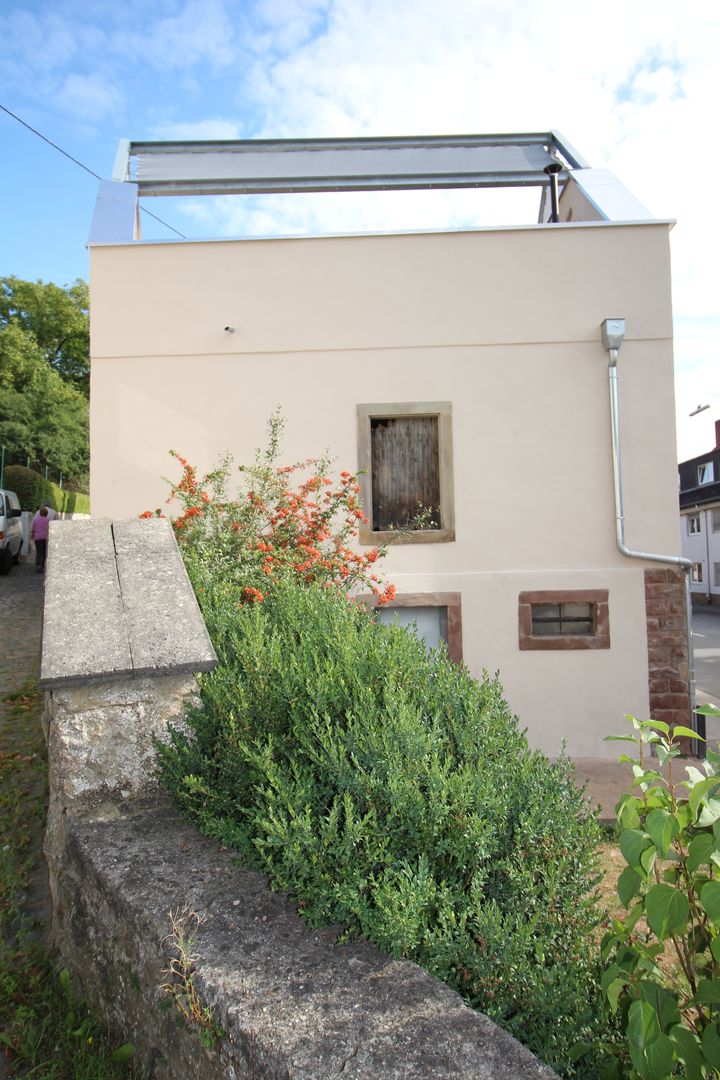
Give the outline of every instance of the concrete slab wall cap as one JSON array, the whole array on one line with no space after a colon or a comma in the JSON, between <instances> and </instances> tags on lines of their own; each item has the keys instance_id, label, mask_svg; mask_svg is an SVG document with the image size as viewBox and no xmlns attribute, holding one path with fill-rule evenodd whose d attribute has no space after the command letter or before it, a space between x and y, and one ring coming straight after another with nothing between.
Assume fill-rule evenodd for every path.
<instances>
[{"instance_id":1,"label":"concrete slab wall cap","mask_svg":"<svg viewBox=\"0 0 720 1080\"><path fill-rule=\"evenodd\" d=\"M175 675L211 670L218 662L180 556L170 522L163 519L111 521L105 518L51 523L50 527L40 687L47 689L127 677Z\"/></svg>"}]
</instances>

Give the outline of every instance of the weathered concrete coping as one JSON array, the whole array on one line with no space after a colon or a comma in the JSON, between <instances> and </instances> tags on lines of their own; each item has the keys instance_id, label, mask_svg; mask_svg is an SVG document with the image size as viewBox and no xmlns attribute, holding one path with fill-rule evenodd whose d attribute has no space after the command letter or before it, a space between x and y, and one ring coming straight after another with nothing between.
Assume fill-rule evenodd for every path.
<instances>
[{"instance_id":1,"label":"weathered concrete coping","mask_svg":"<svg viewBox=\"0 0 720 1080\"><path fill-rule=\"evenodd\" d=\"M211 670L217 659L189 581L169 522L163 519L110 521L105 519L51 522L46 585L40 687L47 689L119 678L183 674Z\"/></svg>"},{"instance_id":2,"label":"weathered concrete coping","mask_svg":"<svg viewBox=\"0 0 720 1080\"><path fill-rule=\"evenodd\" d=\"M75 883L63 907L67 936L62 938L64 957L113 1026L131 1025L140 1059L164 1058L169 1077L252 1077L258 1080L323 1080L340 1075L349 1080L557 1080L554 1073L484 1015L465 1006L458 994L408 961L392 960L366 941L337 945L338 928L312 931L298 915L288 896L271 892L263 875L238 866L237 856L202 837L163 803L112 819L67 819L68 860L63 874ZM220 1046L211 1055L183 1048L183 1035L158 1005L160 975L170 926L168 913L185 908L204 916L191 949L196 957L193 984L225 1033ZM141 992L130 992L128 972Z\"/></svg>"}]
</instances>

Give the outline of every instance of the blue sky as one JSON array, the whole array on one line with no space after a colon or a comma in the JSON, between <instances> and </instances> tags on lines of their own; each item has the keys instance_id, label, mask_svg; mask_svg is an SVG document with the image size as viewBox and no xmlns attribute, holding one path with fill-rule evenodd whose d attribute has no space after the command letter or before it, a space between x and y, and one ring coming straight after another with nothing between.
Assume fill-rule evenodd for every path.
<instances>
[{"instance_id":1,"label":"blue sky","mask_svg":"<svg viewBox=\"0 0 720 1080\"><path fill-rule=\"evenodd\" d=\"M555 0L337 0L134 0L116 5L97 0L4 0L0 8L0 102L103 177L110 177L118 139L300 137L560 130L593 166L610 168L657 216L678 219L672 238L676 332L677 404L681 458L712 446L712 421L720 415L720 275L717 269L720 233L716 194L720 144L714 134L720 94L720 5L714 0L608 0L559 6ZM456 226L533 219L535 196L528 204L524 193L503 193L493 204L473 193L421 193L280 197L262 199L148 200L148 207L188 236L254 235ZM87 275L86 240L98 182L1 111L3 226L0 241L0 273L65 283ZM161 226L144 219L144 236L170 236ZM689 421L687 413L701 401L713 407Z\"/></svg>"}]
</instances>

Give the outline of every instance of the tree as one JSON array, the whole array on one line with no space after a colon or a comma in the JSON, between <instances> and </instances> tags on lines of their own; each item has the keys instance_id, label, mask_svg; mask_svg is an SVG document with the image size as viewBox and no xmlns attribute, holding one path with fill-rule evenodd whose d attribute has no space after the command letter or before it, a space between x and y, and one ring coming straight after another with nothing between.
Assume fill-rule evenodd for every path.
<instances>
[{"instance_id":1,"label":"tree","mask_svg":"<svg viewBox=\"0 0 720 1080\"><path fill-rule=\"evenodd\" d=\"M79 279L73 285L63 288L52 283L30 282L11 276L0 278L0 329L17 326L36 343L44 360L63 380L87 396L89 392L89 305L87 284Z\"/></svg>"},{"instance_id":2,"label":"tree","mask_svg":"<svg viewBox=\"0 0 720 1080\"><path fill-rule=\"evenodd\" d=\"M70 486L71 480L81 491L86 483L89 458L88 433L88 402L83 393L60 376L46 361L46 356L33 334L25 330L18 321L12 320L0 326L0 443L7 447L9 461L44 463L63 473Z\"/></svg>"}]
</instances>

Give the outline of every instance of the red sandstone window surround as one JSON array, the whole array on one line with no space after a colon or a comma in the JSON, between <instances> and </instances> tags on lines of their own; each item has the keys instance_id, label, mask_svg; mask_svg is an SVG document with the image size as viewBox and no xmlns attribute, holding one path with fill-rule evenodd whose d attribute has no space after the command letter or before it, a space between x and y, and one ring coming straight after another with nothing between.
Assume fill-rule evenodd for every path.
<instances>
[{"instance_id":1,"label":"red sandstone window surround","mask_svg":"<svg viewBox=\"0 0 720 1080\"><path fill-rule=\"evenodd\" d=\"M520 650L561 650L606 649L610 647L608 590L539 590L520 593L518 612Z\"/></svg>"},{"instance_id":2,"label":"red sandstone window surround","mask_svg":"<svg viewBox=\"0 0 720 1080\"><path fill-rule=\"evenodd\" d=\"M460 592L429 592L427 593L397 593L393 600L377 609L385 613L400 609L417 609L440 608L440 623L441 637L446 641L449 659L461 664L463 658L462 641L462 608ZM361 594L356 598L374 609L378 607L377 598L367 594Z\"/></svg>"}]
</instances>

